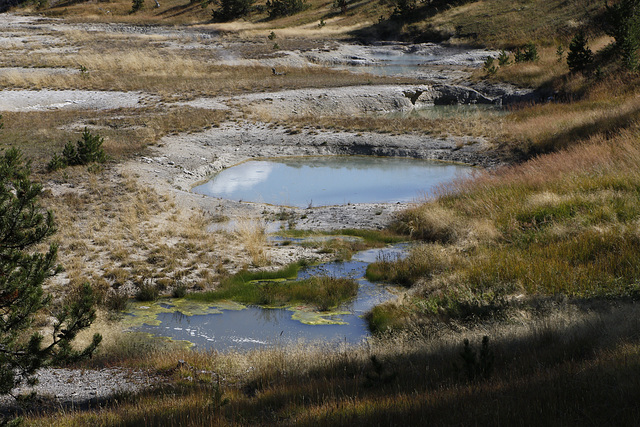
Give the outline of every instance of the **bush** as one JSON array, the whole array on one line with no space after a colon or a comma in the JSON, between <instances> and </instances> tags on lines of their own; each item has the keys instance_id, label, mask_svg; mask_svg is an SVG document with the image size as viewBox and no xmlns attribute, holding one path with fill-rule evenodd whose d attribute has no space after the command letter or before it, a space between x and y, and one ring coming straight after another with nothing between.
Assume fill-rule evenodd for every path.
<instances>
[{"instance_id":1,"label":"bush","mask_svg":"<svg viewBox=\"0 0 640 427\"><path fill-rule=\"evenodd\" d=\"M289 16L301 12L309 7L305 0L268 0L266 4L267 10L270 18L275 18L285 16Z\"/></svg>"},{"instance_id":2,"label":"bush","mask_svg":"<svg viewBox=\"0 0 640 427\"><path fill-rule=\"evenodd\" d=\"M172 292L172 297L177 298L183 298L186 296L187 290L186 286L181 284L175 287Z\"/></svg>"},{"instance_id":3,"label":"bush","mask_svg":"<svg viewBox=\"0 0 640 427\"><path fill-rule=\"evenodd\" d=\"M510 60L509 53L503 50L502 50L499 55L498 58L498 62L500 66L505 66L509 64Z\"/></svg>"},{"instance_id":4,"label":"bush","mask_svg":"<svg viewBox=\"0 0 640 427\"><path fill-rule=\"evenodd\" d=\"M149 283L143 283L135 295L135 300L143 302L150 301L154 301L158 299L159 295L159 291L156 287Z\"/></svg>"},{"instance_id":5,"label":"bush","mask_svg":"<svg viewBox=\"0 0 640 427\"><path fill-rule=\"evenodd\" d=\"M112 311L119 312L126 310L129 302L129 297L124 293L114 292L110 292L107 297L104 304L106 308Z\"/></svg>"},{"instance_id":6,"label":"bush","mask_svg":"<svg viewBox=\"0 0 640 427\"><path fill-rule=\"evenodd\" d=\"M592 51L587 46L587 39L583 31L579 31L573 38L570 44L567 59L567 63L571 72L577 72L586 69L593 59Z\"/></svg>"},{"instance_id":7,"label":"bush","mask_svg":"<svg viewBox=\"0 0 640 427\"><path fill-rule=\"evenodd\" d=\"M515 63L524 62L533 62L538 60L539 58L536 45L532 42L530 42L521 50L520 48L516 48L515 57Z\"/></svg>"},{"instance_id":8,"label":"bush","mask_svg":"<svg viewBox=\"0 0 640 427\"><path fill-rule=\"evenodd\" d=\"M492 75L496 73L497 72L497 68L495 65L495 59L490 56L486 58L483 68L488 75Z\"/></svg>"},{"instance_id":9,"label":"bush","mask_svg":"<svg viewBox=\"0 0 640 427\"><path fill-rule=\"evenodd\" d=\"M336 9L340 9L341 14L345 14L347 10L348 6L349 0L334 0L332 8ZM321 19L321 23L324 22Z\"/></svg>"},{"instance_id":10,"label":"bush","mask_svg":"<svg viewBox=\"0 0 640 427\"><path fill-rule=\"evenodd\" d=\"M392 13L392 17L395 19L403 20L413 14L416 9L417 0L392 0L395 7Z\"/></svg>"},{"instance_id":11,"label":"bush","mask_svg":"<svg viewBox=\"0 0 640 427\"><path fill-rule=\"evenodd\" d=\"M144 5L144 0L132 0L132 6L131 13L134 13L140 10Z\"/></svg>"},{"instance_id":12,"label":"bush","mask_svg":"<svg viewBox=\"0 0 640 427\"><path fill-rule=\"evenodd\" d=\"M49 171L53 171L67 167L67 163L64 156L59 156L58 154L54 154L54 155L50 161L47 165L47 170Z\"/></svg>"},{"instance_id":13,"label":"bush","mask_svg":"<svg viewBox=\"0 0 640 427\"><path fill-rule=\"evenodd\" d=\"M51 171L63 168L67 166L84 165L95 162L98 163L104 163L106 160L106 155L102 147L104 140L100 135L96 134L95 135L85 128L83 132L82 137L75 145L70 141L65 145L61 156L55 154L47 166L48 170Z\"/></svg>"},{"instance_id":14,"label":"bush","mask_svg":"<svg viewBox=\"0 0 640 427\"><path fill-rule=\"evenodd\" d=\"M106 161L106 156L102 147L104 140L101 136L97 134L95 135L85 128L85 129L80 140L76 142L76 147L74 148L71 142L67 143L63 152L63 154L66 158L69 165L84 165L92 162L103 163Z\"/></svg>"},{"instance_id":15,"label":"bush","mask_svg":"<svg viewBox=\"0 0 640 427\"><path fill-rule=\"evenodd\" d=\"M217 21L228 21L242 17L250 13L253 4L255 0L220 0L220 8L213 11L213 19Z\"/></svg>"}]
</instances>

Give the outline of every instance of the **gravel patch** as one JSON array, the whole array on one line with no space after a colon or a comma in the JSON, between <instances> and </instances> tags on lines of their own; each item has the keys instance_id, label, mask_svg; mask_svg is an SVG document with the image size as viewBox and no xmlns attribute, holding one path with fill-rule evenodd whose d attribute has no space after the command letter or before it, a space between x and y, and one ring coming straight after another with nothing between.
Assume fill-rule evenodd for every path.
<instances>
[{"instance_id":1,"label":"gravel patch","mask_svg":"<svg viewBox=\"0 0 640 427\"><path fill-rule=\"evenodd\" d=\"M116 394L125 393L135 393L162 383L162 379L140 370L133 370L122 368L105 368L97 370L75 369L61 369L50 368L40 370L37 374L38 384L32 387L24 386L13 390L12 394L18 397L27 396L34 391L37 397L31 400L25 400L22 406L23 409L43 409L47 407L82 407L106 400ZM0 412L8 412L20 409L15 399L10 396L0 396Z\"/></svg>"},{"instance_id":2,"label":"gravel patch","mask_svg":"<svg viewBox=\"0 0 640 427\"><path fill-rule=\"evenodd\" d=\"M0 90L0 111L22 112L35 111L57 110L61 109L68 110L101 110L121 108L130 108L143 107L149 104L158 102L157 98L150 95L137 92L97 91L73 90L44 90Z\"/></svg>"}]
</instances>

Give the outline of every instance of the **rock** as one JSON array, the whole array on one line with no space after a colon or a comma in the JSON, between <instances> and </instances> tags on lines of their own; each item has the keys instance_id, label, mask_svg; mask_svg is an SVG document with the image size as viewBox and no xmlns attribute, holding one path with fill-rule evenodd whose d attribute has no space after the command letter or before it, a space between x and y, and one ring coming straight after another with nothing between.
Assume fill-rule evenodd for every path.
<instances>
[{"instance_id":1,"label":"rock","mask_svg":"<svg viewBox=\"0 0 640 427\"><path fill-rule=\"evenodd\" d=\"M435 85L433 93L434 95L433 103L436 105L449 105L472 104L502 105L502 97L490 98L472 88L468 87L453 85Z\"/></svg>"}]
</instances>

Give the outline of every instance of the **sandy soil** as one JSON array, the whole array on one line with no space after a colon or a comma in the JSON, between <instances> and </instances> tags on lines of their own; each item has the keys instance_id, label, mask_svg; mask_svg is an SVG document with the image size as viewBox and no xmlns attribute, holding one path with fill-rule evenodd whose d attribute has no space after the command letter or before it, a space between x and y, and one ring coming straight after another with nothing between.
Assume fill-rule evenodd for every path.
<instances>
[{"instance_id":1,"label":"sandy soil","mask_svg":"<svg viewBox=\"0 0 640 427\"><path fill-rule=\"evenodd\" d=\"M68 408L81 407L91 404L98 404L116 393L134 393L143 389L158 385L163 381L156 375L151 375L145 371L120 368L105 368L97 370L62 369L46 368L37 373L38 384L34 386L24 386L14 390L14 395L27 395L34 392L38 395L31 400L22 403L22 410L42 410L48 407L53 408L63 407ZM15 400L9 396L0 396L0 413L17 409Z\"/></svg>"}]
</instances>

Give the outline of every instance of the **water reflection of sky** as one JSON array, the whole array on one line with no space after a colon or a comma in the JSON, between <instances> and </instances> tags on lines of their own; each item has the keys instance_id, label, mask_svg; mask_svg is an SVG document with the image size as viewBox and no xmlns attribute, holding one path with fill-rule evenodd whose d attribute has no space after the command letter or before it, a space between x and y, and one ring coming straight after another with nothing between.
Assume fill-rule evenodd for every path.
<instances>
[{"instance_id":1,"label":"water reflection of sky","mask_svg":"<svg viewBox=\"0 0 640 427\"><path fill-rule=\"evenodd\" d=\"M269 162L263 161L254 161L241 164L226 170L226 173L218 175L215 181L210 181L203 185L203 191L211 192L215 192L222 195L226 195L230 196L239 191L244 191L260 184L268 179L269 175L273 169L274 165Z\"/></svg>"},{"instance_id":2,"label":"water reflection of sky","mask_svg":"<svg viewBox=\"0 0 640 427\"><path fill-rule=\"evenodd\" d=\"M324 157L311 157L289 158L266 161L249 161L222 171L206 183L193 189L197 193L215 197L237 200L304 207L311 205L315 206L334 205L351 203L404 202L431 195L436 187L451 181L457 177L467 175L472 168L460 165L403 158L385 158L362 156L326 156Z\"/></svg>"}]
</instances>

